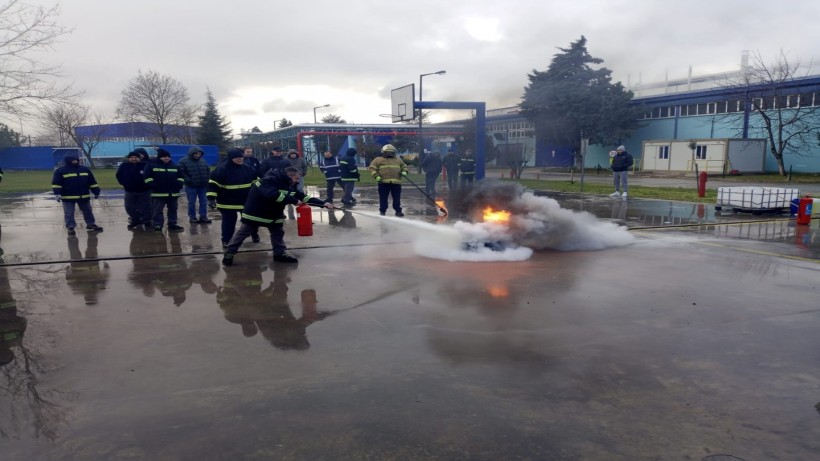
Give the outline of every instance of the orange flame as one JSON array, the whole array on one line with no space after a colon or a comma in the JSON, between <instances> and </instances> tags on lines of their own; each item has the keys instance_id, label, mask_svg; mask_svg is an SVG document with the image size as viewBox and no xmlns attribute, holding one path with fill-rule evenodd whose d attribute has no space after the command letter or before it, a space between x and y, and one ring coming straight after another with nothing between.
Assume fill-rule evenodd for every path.
<instances>
[{"instance_id":1,"label":"orange flame","mask_svg":"<svg viewBox=\"0 0 820 461\"><path fill-rule=\"evenodd\" d=\"M494 298L505 298L509 296L509 290L507 286L503 285L490 285L486 287L486 288L490 296Z\"/></svg>"},{"instance_id":2,"label":"orange flame","mask_svg":"<svg viewBox=\"0 0 820 461\"><path fill-rule=\"evenodd\" d=\"M436 200L435 199L435 204L440 208L446 208L445 205L445 201L440 199Z\"/></svg>"},{"instance_id":3,"label":"orange flame","mask_svg":"<svg viewBox=\"0 0 820 461\"><path fill-rule=\"evenodd\" d=\"M503 210L495 211L490 207L488 207L483 210L483 222L492 222L502 224L506 224L509 222L511 214L510 212Z\"/></svg>"}]
</instances>

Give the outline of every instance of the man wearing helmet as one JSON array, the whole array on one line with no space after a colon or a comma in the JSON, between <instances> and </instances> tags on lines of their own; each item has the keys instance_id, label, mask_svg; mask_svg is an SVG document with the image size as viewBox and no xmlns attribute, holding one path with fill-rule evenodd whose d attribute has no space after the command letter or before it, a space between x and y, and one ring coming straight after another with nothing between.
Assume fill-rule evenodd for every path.
<instances>
[{"instance_id":1,"label":"man wearing helmet","mask_svg":"<svg viewBox=\"0 0 820 461\"><path fill-rule=\"evenodd\" d=\"M404 216L401 206L401 178L408 175L406 165L401 159L396 156L396 149L392 144L387 144L381 148L382 156L374 159L369 165L368 170L378 183L379 203L379 211L381 216L385 215L388 205L388 195L392 195L392 206L395 211L396 216L400 217Z\"/></svg>"}]
</instances>

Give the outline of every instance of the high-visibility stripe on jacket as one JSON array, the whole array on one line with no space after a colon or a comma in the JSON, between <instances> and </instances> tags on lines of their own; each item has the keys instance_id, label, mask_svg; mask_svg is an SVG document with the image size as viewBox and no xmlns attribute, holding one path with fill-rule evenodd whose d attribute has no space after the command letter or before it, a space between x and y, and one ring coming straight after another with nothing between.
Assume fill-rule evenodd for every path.
<instances>
[{"instance_id":1,"label":"high-visibility stripe on jacket","mask_svg":"<svg viewBox=\"0 0 820 461\"><path fill-rule=\"evenodd\" d=\"M399 157L386 157L382 156L374 159L369 166L368 169L371 175L378 181L384 183L401 183L401 177L407 175L407 170L406 165Z\"/></svg>"},{"instance_id":2,"label":"high-visibility stripe on jacket","mask_svg":"<svg viewBox=\"0 0 820 461\"><path fill-rule=\"evenodd\" d=\"M145 182L151 190L151 197L178 197L183 186L184 180L176 165L172 162L165 164L159 159L147 165L144 172Z\"/></svg>"},{"instance_id":3,"label":"high-visibility stripe on jacket","mask_svg":"<svg viewBox=\"0 0 820 461\"><path fill-rule=\"evenodd\" d=\"M257 178L257 172L252 168L244 164L238 165L229 160L223 164L216 168L211 174L206 195L210 199L215 199L217 203L217 208L229 210L242 210L247 199L252 184Z\"/></svg>"},{"instance_id":4,"label":"high-visibility stripe on jacket","mask_svg":"<svg viewBox=\"0 0 820 461\"><path fill-rule=\"evenodd\" d=\"M74 201L88 199L93 195L99 195L100 189L94 176L89 168L79 164L73 165L69 163L55 170L52 180L52 190L55 196L59 196L64 200Z\"/></svg>"}]
</instances>

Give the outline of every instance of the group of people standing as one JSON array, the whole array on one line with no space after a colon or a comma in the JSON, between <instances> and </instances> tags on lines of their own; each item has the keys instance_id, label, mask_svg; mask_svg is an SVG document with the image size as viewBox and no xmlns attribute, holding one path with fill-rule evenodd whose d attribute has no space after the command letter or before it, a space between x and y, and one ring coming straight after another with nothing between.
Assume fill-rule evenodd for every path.
<instances>
[{"instance_id":1,"label":"group of people standing","mask_svg":"<svg viewBox=\"0 0 820 461\"><path fill-rule=\"evenodd\" d=\"M258 227L265 227L269 230L275 261L294 263L299 260L285 251L283 222L285 206L302 203L333 208L332 203L305 195L301 180L308 166L294 149L284 158L279 148L274 148L270 157L261 163L255 159L251 148L233 148L228 150L227 157L212 170L203 157L204 151L195 145L178 164L173 162L170 152L158 147L156 157L151 159L145 149L139 147L127 155L127 160L118 167L116 178L125 190L124 204L128 219L128 230L152 230L162 232L167 219L167 230L173 232L185 230L178 223L178 200L184 186L188 200L188 215L190 224L208 224L212 222L207 216L208 208L219 210L222 217L221 239L224 250L223 264L231 265L239 247L247 237L259 242ZM99 197L100 189L91 169L81 164L77 155L70 154L65 157L63 165L55 170L52 180L52 189L57 201L63 203L65 227L70 235L76 234L75 209L79 206L89 232L100 232L104 229L97 225L92 211L90 199ZM239 220L242 224L237 231L236 226Z\"/></svg>"},{"instance_id":2,"label":"group of people standing","mask_svg":"<svg viewBox=\"0 0 820 461\"><path fill-rule=\"evenodd\" d=\"M458 155L451 148L446 155L442 158L438 151L434 151L423 160L421 165L425 175L427 193L432 196L436 195L435 184L439 175L445 171L448 188L450 192L457 190L460 180L461 188L475 181L476 162L471 150L467 149L463 156Z\"/></svg>"}]
</instances>

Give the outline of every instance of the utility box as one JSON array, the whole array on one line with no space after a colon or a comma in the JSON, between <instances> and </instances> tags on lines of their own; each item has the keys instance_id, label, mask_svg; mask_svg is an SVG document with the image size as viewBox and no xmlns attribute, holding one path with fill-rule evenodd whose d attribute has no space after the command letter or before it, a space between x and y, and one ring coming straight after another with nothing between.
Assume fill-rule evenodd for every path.
<instances>
[{"instance_id":1,"label":"utility box","mask_svg":"<svg viewBox=\"0 0 820 461\"><path fill-rule=\"evenodd\" d=\"M719 187L717 191L717 207L728 207L738 211L772 211L781 210L790 207L792 200L798 197L799 191L796 189L761 187Z\"/></svg>"}]
</instances>

